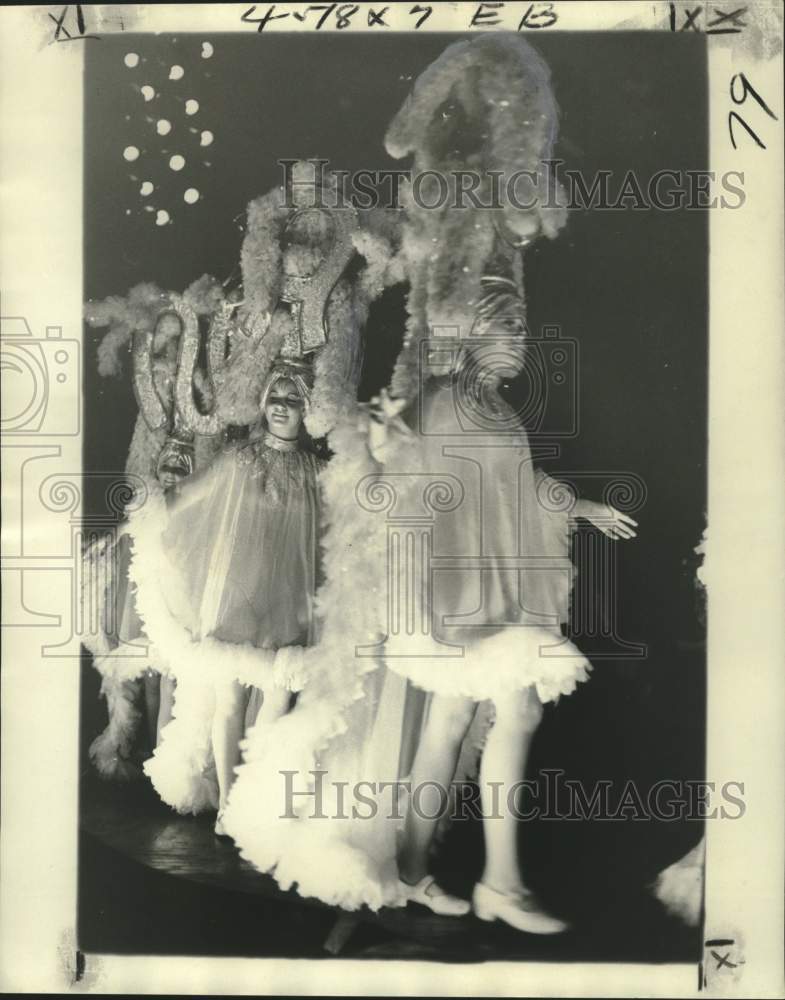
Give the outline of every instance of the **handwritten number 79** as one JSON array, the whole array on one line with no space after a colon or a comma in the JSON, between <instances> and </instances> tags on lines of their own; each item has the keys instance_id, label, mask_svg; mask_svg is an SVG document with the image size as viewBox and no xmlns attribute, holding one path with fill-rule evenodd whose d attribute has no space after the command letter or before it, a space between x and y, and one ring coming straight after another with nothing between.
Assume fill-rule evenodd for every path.
<instances>
[{"instance_id":1,"label":"handwritten number 79","mask_svg":"<svg viewBox=\"0 0 785 1000\"><path fill-rule=\"evenodd\" d=\"M737 73L731 78L730 87L730 96L735 104L742 105L750 94L761 108L774 120L778 120L776 116L749 81L744 73ZM731 142L734 149L738 148L734 135L733 125L735 121L742 126L760 148L765 149L767 148L756 133L739 113L735 111L731 111L728 116L728 125ZM741 94L738 96L737 80L741 85Z\"/></svg>"}]
</instances>

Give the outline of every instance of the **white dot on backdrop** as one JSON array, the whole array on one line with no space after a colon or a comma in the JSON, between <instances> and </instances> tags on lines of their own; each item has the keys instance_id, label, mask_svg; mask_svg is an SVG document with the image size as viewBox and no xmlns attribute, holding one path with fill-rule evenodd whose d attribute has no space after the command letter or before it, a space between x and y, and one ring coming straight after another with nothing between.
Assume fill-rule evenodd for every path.
<instances>
[{"instance_id":1,"label":"white dot on backdrop","mask_svg":"<svg viewBox=\"0 0 785 1000\"><path fill-rule=\"evenodd\" d=\"M123 153L124 159L130 162L134 161L138 158L140 154L138 148L134 146L129 146L124 149Z\"/></svg>"},{"instance_id":2,"label":"white dot on backdrop","mask_svg":"<svg viewBox=\"0 0 785 1000\"><path fill-rule=\"evenodd\" d=\"M185 202L189 204L193 204L197 202L200 198L200 194L198 190L194 188L188 188L184 193L183 197Z\"/></svg>"},{"instance_id":3,"label":"white dot on backdrop","mask_svg":"<svg viewBox=\"0 0 785 1000\"><path fill-rule=\"evenodd\" d=\"M202 58L207 59L213 55L214 49L211 43L207 42L203 42L202 45L202 53L201 51Z\"/></svg>"},{"instance_id":4,"label":"white dot on backdrop","mask_svg":"<svg viewBox=\"0 0 785 1000\"><path fill-rule=\"evenodd\" d=\"M145 101L150 102L155 96L155 91L153 87L149 85L145 85L141 87L141 91Z\"/></svg>"},{"instance_id":5,"label":"white dot on backdrop","mask_svg":"<svg viewBox=\"0 0 785 1000\"><path fill-rule=\"evenodd\" d=\"M178 154L176 154L171 157L169 161L169 165L172 170L178 171L182 169L185 165L185 161L184 157Z\"/></svg>"},{"instance_id":6,"label":"white dot on backdrop","mask_svg":"<svg viewBox=\"0 0 785 1000\"><path fill-rule=\"evenodd\" d=\"M165 119L159 119L156 124L156 128L159 135L166 135L170 132L172 127L170 122Z\"/></svg>"},{"instance_id":7,"label":"white dot on backdrop","mask_svg":"<svg viewBox=\"0 0 785 1000\"><path fill-rule=\"evenodd\" d=\"M139 55L132 52L128 52L124 58L125 65L129 68L135 68L139 63Z\"/></svg>"},{"instance_id":8,"label":"white dot on backdrop","mask_svg":"<svg viewBox=\"0 0 785 1000\"><path fill-rule=\"evenodd\" d=\"M174 80L178 80L182 78L184 74L183 67L177 65L173 65L170 70L169 79Z\"/></svg>"},{"instance_id":9,"label":"white dot on backdrop","mask_svg":"<svg viewBox=\"0 0 785 1000\"><path fill-rule=\"evenodd\" d=\"M165 210L161 209L157 211L156 220L156 225L161 226L166 225L170 219L168 212Z\"/></svg>"},{"instance_id":10,"label":"white dot on backdrop","mask_svg":"<svg viewBox=\"0 0 785 1000\"><path fill-rule=\"evenodd\" d=\"M212 143L214 138L213 133L207 130L201 132L200 142L201 146L208 146Z\"/></svg>"},{"instance_id":11,"label":"white dot on backdrop","mask_svg":"<svg viewBox=\"0 0 785 1000\"><path fill-rule=\"evenodd\" d=\"M154 185L148 181L144 181L141 186L140 191L141 196L147 196L151 194L154 190Z\"/></svg>"},{"instance_id":12,"label":"white dot on backdrop","mask_svg":"<svg viewBox=\"0 0 785 1000\"><path fill-rule=\"evenodd\" d=\"M197 113L199 109L199 104L197 100L193 99L186 100L185 109L187 115L193 115Z\"/></svg>"}]
</instances>

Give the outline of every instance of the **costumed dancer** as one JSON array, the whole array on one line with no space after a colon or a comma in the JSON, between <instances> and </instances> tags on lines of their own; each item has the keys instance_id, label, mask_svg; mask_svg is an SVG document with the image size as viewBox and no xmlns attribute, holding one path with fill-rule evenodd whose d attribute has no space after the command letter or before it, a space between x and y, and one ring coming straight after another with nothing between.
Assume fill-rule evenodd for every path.
<instances>
[{"instance_id":1,"label":"costumed dancer","mask_svg":"<svg viewBox=\"0 0 785 1000\"><path fill-rule=\"evenodd\" d=\"M125 465L126 486L111 485L107 498L113 509L118 498L131 498L119 512L123 519L112 533L106 534L102 518L100 535L85 550L82 604L94 615L95 630L83 640L102 679L101 692L107 703L108 725L89 747L90 758L101 777L124 780L142 777L141 759L156 747L161 731L171 717L174 680L148 646L135 606L134 592L128 578L131 550L127 516L150 493L175 491L183 478L212 461L216 442L209 438L197 438L185 424L174 406L174 390L182 329L178 316L171 311L174 296L148 283L134 287L125 298L115 297L85 305L85 315L90 326L109 327L98 348L98 373L104 377L122 374L121 351L129 346L133 336L145 338L145 352L134 351L134 385L140 408ZM206 277L193 284L182 297L201 313L212 307L214 279ZM149 397L154 397L161 413L158 422L149 419ZM139 728L144 719L145 738L140 740ZM147 379L140 377L142 366Z\"/></svg>"},{"instance_id":2,"label":"costumed dancer","mask_svg":"<svg viewBox=\"0 0 785 1000\"><path fill-rule=\"evenodd\" d=\"M502 382L514 377L524 363L525 340L511 335L511 324L523 324L523 304L516 282L497 273L483 278L471 341L455 340L451 351L444 341L424 360L430 370L415 405L402 412L416 437L397 445L384 442L385 466L381 478L424 475L445 492L445 501L436 512L428 539L433 555L423 611L426 626L416 642L405 634L387 636L384 653L386 665L432 693L411 771L411 787L423 791L418 809L409 809L397 850L402 895L445 916L468 913L469 903L446 893L430 875L430 854L439 818L447 807L442 797L455 778L460 752L479 703L493 703L492 720L482 752L479 776L485 839L485 868L473 895L473 910L484 920L501 919L522 930L547 935L567 926L546 912L521 881L513 789L524 778L529 747L542 715L542 702L558 698L586 678L590 665L560 629L567 622L572 571L569 555L569 527L576 517L587 518L615 539L634 536L634 521L607 505L576 499L567 487L538 469L518 413L501 395ZM385 420L383 404L376 419Z\"/></svg>"},{"instance_id":3,"label":"costumed dancer","mask_svg":"<svg viewBox=\"0 0 785 1000\"><path fill-rule=\"evenodd\" d=\"M566 693L587 676L588 662L560 630L567 621L572 574L568 531L574 518L586 517L615 539L634 537L635 521L607 505L574 498L568 489L537 469L520 415L500 391L522 371L537 346L527 342L521 250L540 234L553 237L565 220L560 193L546 167L556 135L557 113L546 64L522 38L500 35L452 46L422 75L388 131L386 148L397 157L413 152L416 170L437 170L444 176L465 168L487 179L492 167L500 170L508 185L515 171L525 172L529 210L505 196L498 211L426 212L410 199L405 244L422 271L412 277L409 336L391 385L391 394L406 399L416 387L418 405L411 421L419 439L419 467L460 486L460 503L436 516L432 544L437 563L426 603L434 654L408 657L405 643L387 643L386 664L434 693L413 764L412 787L450 787L461 747L479 701L492 700L494 719L483 750L479 779L484 819L486 866L471 898L476 915L485 920L500 919L521 930L547 935L565 929L564 922L548 914L521 880L514 801L508 795L524 777L529 746L542 716L542 702ZM438 801L408 811L397 856L403 895L442 913L466 913L469 904L444 893L429 874L429 854L436 827ZM386 462L386 473L412 468L410 446ZM439 328L453 330L452 339L438 336Z\"/></svg>"},{"instance_id":4,"label":"costumed dancer","mask_svg":"<svg viewBox=\"0 0 785 1000\"><path fill-rule=\"evenodd\" d=\"M361 329L370 305L386 285L400 279L393 267L398 212L356 212L346 205L336 212L323 206L335 202L337 186L334 176L306 162L293 165L290 189L276 188L249 204L241 259L242 290L226 295L217 281L206 276L177 297L148 284L139 285L126 296L88 304L86 315L90 325L111 327L99 348L99 374L120 374L119 352L133 340L136 394L141 406L127 465L143 482L128 510L140 505L139 515L121 531L123 551L132 543L137 554L132 583L161 587L154 574L144 571L162 556L152 514L166 510L154 475L139 475L137 469L152 470L166 439L165 428L173 416L192 430L198 470L208 466L229 429L246 427L258 421L261 387L275 357L315 358L313 384L305 417L311 438L321 438L354 411L362 354ZM199 672L187 670L196 643L178 628L163 628L150 648L157 670L178 683L175 719L166 728L166 738L147 769L163 798L176 809L194 813L219 806L219 793L209 735L216 701L212 684L199 682ZM88 644L103 678L111 719L94 759L102 771L116 773L139 724L139 678L146 668L108 655L119 643L104 630ZM125 564L117 571L116 546L105 541L88 551L86 576L103 607L124 602ZM166 352L167 365L161 366L162 315L174 312L180 349ZM200 371L200 316L209 319L206 347L207 372ZM158 622L155 600L139 613L146 633ZM260 699L251 696L246 720L252 723ZM257 650L257 661L270 657L270 650ZM173 635L183 641L172 648ZM353 259L352 275L344 273Z\"/></svg>"},{"instance_id":5,"label":"costumed dancer","mask_svg":"<svg viewBox=\"0 0 785 1000\"><path fill-rule=\"evenodd\" d=\"M170 502L147 503L129 518L134 545L131 574L137 586L136 604L150 642L178 679L173 721L163 730L161 744L144 768L162 798L180 811L198 811L209 803L217 808L216 834L223 835L222 813L238 762L251 689L260 693L259 725L267 724L288 711L292 696L303 684L302 652L313 640L313 601L317 582L320 506L318 475L325 462L315 452L303 425L312 379L308 363L282 358L274 363L261 392L260 415L245 442L229 445L207 470L193 476Z\"/></svg>"},{"instance_id":6,"label":"costumed dancer","mask_svg":"<svg viewBox=\"0 0 785 1000\"><path fill-rule=\"evenodd\" d=\"M165 531L148 505L131 521L136 555L130 569L137 585L137 604L152 644L178 678L174 721L163 731L161 745L145 768L163 799L182 812L218 808L217 832L225 831L223 811L240 756L239 741L249 725L257 739L289 708L292 692L300 689L309 673L302 654L314 637L312 606L317 577L317 535L320 501L315 479L323 463L311 448L311 440L322 438L353 405L363 357L360 330L369 305L384 285L391 227L385 219L366 217L362 229L353 208L325 209L322 188L335 195L335 178L307 163L294 164L289 189L277 188L249 204L241 258L243 298L227 319L229 356L224 363L220 340L209 352L216 413L195 420L195 425L254 424L260 432L235 454L240 464L225 457L204 477L194 477L167 515ZM173 588L155 598L173 560L189 584L184 592ZM265 692L255 726L255 695L243 714L248 687ZM344 273L351 259L357 262L350 275ZM161 558L161 573L151 570ZM185 368L195 363L195 350Z\"/></svg>"},{"instance_id":7,"label":"costumed dancer","mask_svg":"<svg viewBox=\"0 0 785 1000\"><path fill-rule=\"evenodd\" d=\"M386 643L386 664L433 693L412 769L412 787L448 788L455 774L459 751L479 701L492 700L494 720L484 745L479 778L484 820L486 866L471 899L476 915L534 933L556 933L567 925L547 913L521 880L514 801L508 795L524 777L529 746L542 716L542 702L568 692L587 676L588 662L560 630L567 621L572 574L568 529L575 518L586 517L615 539L634 537L635 521L607 505L574 498L569 490L537 469L520 415L500 391L524 369L537 347L527 340L521 250L540 234L553 237L565 220L559 190L546 168L556 133L557 111L545 62L518 36L498 35L452 46L421 77L387 133L387 148L394 155L414 154L416 170L438 170L444 177L466 168L487 179L492 167L499 169L507 182L517 170L527 179L530 209L502 197L499 210L427 213L410 199L404 245L410 248L412 286L408 339L392 381L391 396L407 399L416 391L418 404L410 420L418 437L418 467L459 486L460 501L436 516L432 542L436 565L425 604L434 648L431 656L408 656L406 642ZM435 801L408 811L397 856L403 895L441 913L461 915L469 904L445 893L428 874L440 794ZM386 474L413 468L410 444L385 463Z\"/></svg>"}]
</instances>

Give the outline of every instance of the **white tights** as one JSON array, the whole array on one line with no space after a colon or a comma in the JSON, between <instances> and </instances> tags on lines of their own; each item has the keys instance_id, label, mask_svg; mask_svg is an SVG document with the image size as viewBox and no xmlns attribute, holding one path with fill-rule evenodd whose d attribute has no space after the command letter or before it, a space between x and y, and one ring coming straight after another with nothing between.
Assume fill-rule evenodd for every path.
<instances>
[{"instance_id":1,"label":"white tights","mask_svg":"<svg viewBox=\"0 0 785 1000\"><path fill-rule=\"evenodd\" d=\"M486 860L482 881L490 887L505 894L522 889L517 849L517 822L508 800L508 790L524 776L531 741L542 717L542 707L533 686L506 695L495 703L496 717L485 746L479 775L484 819L483 826L486 850ZM440 805L444 806L444 795L435 785L447 790L454 777L461 746L476 710L476 703L468 698L434 695L412 768L412 790L419 788L418 809L408 808L402 845L398 859L400 877L413 885L428 873L430 847L436 830Z\"/></svg>"},{"instance_id":2,"label":"white tights","mask_svg":"<svg viewBox=\"0 0 785 1000\"><path fill-rule=\"evenodd\" d=\"M224 809L241 758L240 743L245 733L245 718L250 689L237 681L232 681L216 689L216 706L211 729L212 746L219 789L219 810ZM290 691L274 688L264 693L262 703L257 720L257 724L271 723L285 714L289 709L292 697Z\"/></svg>"}]
</instances>

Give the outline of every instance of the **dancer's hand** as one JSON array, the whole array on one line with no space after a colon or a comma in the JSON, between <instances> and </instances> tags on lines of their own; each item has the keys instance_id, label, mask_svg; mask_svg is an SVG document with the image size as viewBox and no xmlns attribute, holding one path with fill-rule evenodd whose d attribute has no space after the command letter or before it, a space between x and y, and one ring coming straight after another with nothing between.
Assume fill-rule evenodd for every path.
<instances>
[{"instance_id":1,"label":"dancer's hand","mask_svg":"<svg viewBox=\"0 0 785 1000\"><path fill-rule=\"evenodd\" d=\"M393 443L413 436L411 429L407 426L401 415L408 405L407 400L391 398L385 389L377 396L373 397L367 407L369 419L368 430L368 443L372 456L383 464ZM394 433L390 436L391 429Z\"/></svg>"},{"instance_id":2,"label":"dancer's hand","mask_svg":"<svg viewBox=\"0 0 785 1000\"><path fill-rule=\"evenodd\" d=\"M586 519L601 531L608 537L614 540L623 539L629 539L637 537L637 522L631 517L608 504L587 500L577 500L572 512L572 516Z\"/></svg>"},{"instance_id":3,"label":"dancer's hand","mask_svg":"<svg viewBox=\"0 0 785 1000\"><path fill-rule=\"evenodd\" d=\"M408 400L391 397L387 389L382 389L379 394L371 398L368 407L369 414L375 422L399 425L399 418L408 405ZM400 429L409 432L409 428L400 420Z\"/></svg>"}]
</instances>

